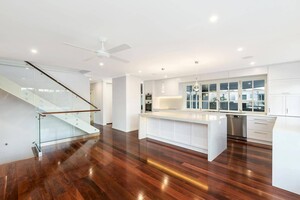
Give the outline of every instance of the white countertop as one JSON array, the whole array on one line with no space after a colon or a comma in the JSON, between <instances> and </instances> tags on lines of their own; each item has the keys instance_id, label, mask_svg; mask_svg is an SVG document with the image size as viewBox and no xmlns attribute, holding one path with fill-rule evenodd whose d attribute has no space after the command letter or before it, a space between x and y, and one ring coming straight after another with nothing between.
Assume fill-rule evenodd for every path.
<instances>
[{"instance_id":1,"label":"white countertop","mask_svg":"<svg viewBox=\"0 0 300 200\"><path fill-rule=\"evenodd\" d=\"M299 134L300 136L300 118L294 117L277 117L276 121L273 128L273 133L285 134L290 133Z\"/></svg>"},{"instance_id":2,"label":"white countertop","mask_svg":"<svg viewBox=\"0 0 300 200\"><path fill-rule=\"evenodd\" d=\"M264 113L260 113L242 112L235 112L213 111L205 111L184 109L162 109L154 108L153 111L156 112L180 112L191 113L210 114L219 114L236 115L254 116L269 117L273 117L275 118L277 116L270 116Z\"/></svg>"},{"instance_id":3,"label":"white countertop","mask_svg":"<svg viewBox=\"0 0 300 200\"><path fill-rule=\"evenodd\" d=\"M177 112L173 111L175 112L159 112L143 113L139 115L143 117L148 117L155 118L172 120L188 122L205 124L209 124L209 123L218 121L222 119L226 119L226 114L222 113L213 113L193 112Z\"/></svg>"}]
</instances>

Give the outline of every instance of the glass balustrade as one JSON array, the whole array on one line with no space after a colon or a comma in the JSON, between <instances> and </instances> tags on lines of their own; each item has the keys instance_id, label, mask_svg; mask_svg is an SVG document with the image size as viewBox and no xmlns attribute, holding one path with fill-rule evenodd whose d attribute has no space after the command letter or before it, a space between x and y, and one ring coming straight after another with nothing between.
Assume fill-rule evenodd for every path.
<instances>
[{"instance_id":1,"label":"glass balustrade","mask_svg":"<svg viewBox=\"0 0 300 200\"><path fill-rule=\"evenodd\" d=\"M96 132L100 131L90 125L90 112L87 110L97 110L98 108L89 102L89 96L83 97L72 90L72 85L67 86L63 84L63 80L58 80L50 74L51 72L42 71L40 67L21 61L10 61L0 60L0 88L6 92L11 94L20 99L32 105L32 108L37 112L35 123L37 133L35 143L40 150L42 143L74 137L88 133ZM81 111L84 110L87 112L77 112L40 115L43 113L77 111Z\"/></svg>"}]
</instances>

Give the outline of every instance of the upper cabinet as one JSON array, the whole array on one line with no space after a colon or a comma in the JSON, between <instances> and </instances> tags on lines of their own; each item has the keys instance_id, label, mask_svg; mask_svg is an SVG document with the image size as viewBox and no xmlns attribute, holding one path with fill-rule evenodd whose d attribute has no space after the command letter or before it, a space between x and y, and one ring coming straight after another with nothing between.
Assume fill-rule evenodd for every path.
<instances>
[{"instance_id":1,"label":"upper cabinet","mask_svg":"<svg viewBox=\"0 0 300 200\"><path fill-rule=\"evenodd\" d=\"M179 95L179 80L176 78L172 79L167 79L155 81L155 91L154 93L156 97L163 96L175 96Z\"/></svg>"},{"instance_id":2,"label":"upper cabinet","mask_svg":"<svg viewBox=\"0 0 300 200\"><path fill-rule=\"evenodd\" d=\"M300 62L296 62L294 63L290 63L274 65L269 67L268 78L268 94L269 92L268 99L268 112L270 115L287 116L300 116Z\"/></svg>"}]
</instances>

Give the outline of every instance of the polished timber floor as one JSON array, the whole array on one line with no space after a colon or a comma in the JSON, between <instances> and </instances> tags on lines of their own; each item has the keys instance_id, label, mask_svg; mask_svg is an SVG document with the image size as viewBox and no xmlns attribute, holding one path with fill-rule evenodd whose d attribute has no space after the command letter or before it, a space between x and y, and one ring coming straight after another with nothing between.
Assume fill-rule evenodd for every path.
<instances>
[{"instance_id":1,"label":"polished timber floor","mask_svg":"<svg viewBox=\"0 0 300 200\"><path fill-rule=\"evenodd\" d=\"M228 140L228 149L212 162L208 162L205 155L149 140L138 141L137 132L125 133L112 129L108 126L100 127L102 132L101 137L44 147L43 150L44 154L42 158L33 158L0 166L0 199L60 199L64 200L75 199L114 199L118 200L131 199L241 199L300 199L300 196L271 186L271 149L264 146L257 146L232 140Z\"/></svg>"}]
</instances>

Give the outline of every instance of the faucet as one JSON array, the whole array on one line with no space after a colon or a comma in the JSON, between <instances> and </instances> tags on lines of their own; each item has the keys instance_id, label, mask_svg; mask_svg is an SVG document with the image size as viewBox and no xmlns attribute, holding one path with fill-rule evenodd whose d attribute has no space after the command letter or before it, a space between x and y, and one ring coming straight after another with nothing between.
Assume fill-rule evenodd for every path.
<instances>
[{"instance_id":1,"label":"faucet","mask_svg":"<svg viewBox=\"0 0 300 200\"><path fill-rule=\"evenodd\" d=\"M216 98L214 98L214 102L218 102L217 105L217 112L220 112L220 100Z\"/></svg>"}]
</instances>

